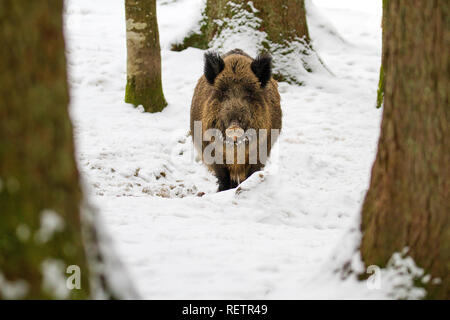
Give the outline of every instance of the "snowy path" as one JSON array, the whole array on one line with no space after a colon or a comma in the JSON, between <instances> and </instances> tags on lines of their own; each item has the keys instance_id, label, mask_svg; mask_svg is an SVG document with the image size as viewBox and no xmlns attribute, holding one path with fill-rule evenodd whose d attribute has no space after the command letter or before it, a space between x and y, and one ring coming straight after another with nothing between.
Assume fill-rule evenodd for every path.
<instances>
[{"instance_id":1,"label":"snowy path","mask_svg":"<svg viewBox=\"0 0 450 320\"><path fill-rule=\"evenodd\" d=\"M114 244L143 298L231 298L236 299L330 297L354 298L366 290L362 284L356 284L334 292L325 292L317 284L312 295L302 289L314 281L323 270L332 270L335 266L329 265L331 255L340 249L338 245L348 228L357 226L359 210L368 182L371 165L375 154L381 111L374 108L380 56L380 9L375 1L366 1L370 8L338 9L328 8L334 1L316 1L308 17L315 47L335 76L324 74L313 75L306 79L306 86L300 87L280 83L283 113L283 129L279 144L279 154L263 173L255 175L241 186L241 190L216 193L215 179L202 165L192 160L190 139L186 135L188 131L190 102L195 84L202 71L202 51L197 49L174 52L169 51L170 45L194 24L200 13L200 0L160 1L158 10L163 66L163 88L169 106L160 114L145 114L123 102L126 73L125 27L123 0L70 0L66 6L66 34L72 101L71 113L74 123L79 167L87 183L92 201L99 207L101 215L114 239ZM329 20L345 41L328 33L322 16ZM200 192L206 193L203 197L196 196Z\"/></svg>"}]
</instances>

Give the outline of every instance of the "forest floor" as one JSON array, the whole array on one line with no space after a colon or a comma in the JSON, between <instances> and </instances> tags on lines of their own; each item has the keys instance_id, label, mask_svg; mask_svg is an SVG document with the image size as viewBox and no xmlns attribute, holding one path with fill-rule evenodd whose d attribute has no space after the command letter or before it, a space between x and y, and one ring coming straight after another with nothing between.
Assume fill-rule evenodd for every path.
<instances>
[{"instance_id":1,"label":"forest floor","mask_svg":"<svg viewBox=\"0 0 450 320\"><path fill-rule=\"evenodd\" d=\"M71 94L71 115L74 127L78 163L90 201L98 207L101 218L113 239L113 245L128 271L141 297L148 299L211 299L384 298L384 290L371 290L352 276L343 281L336 272L348 258L360 265L359 257L352 253L358 242L360 209L369 181L371 166L375 155L382 110L375 107L381 47L381 1L333 1L317 0L309 4L308 21L314 47L333 75L326 72L308 75L303 86L279 83L283 114L283 130L271 162L261 174L255 174L241 185L241 193L234 190L216 193L216 179L192 155L192 143L188 136L190 103L195 85L202 73L203 51L192 48L179 52L170 51L171 44L180 39L199 21L202 0L157 1L161 44L163 89L169 105L162 113L150 114L123 102L126 79L126 54L124 0L71 0L66 2L65 25Z\"/></svg>"}]
</instances>

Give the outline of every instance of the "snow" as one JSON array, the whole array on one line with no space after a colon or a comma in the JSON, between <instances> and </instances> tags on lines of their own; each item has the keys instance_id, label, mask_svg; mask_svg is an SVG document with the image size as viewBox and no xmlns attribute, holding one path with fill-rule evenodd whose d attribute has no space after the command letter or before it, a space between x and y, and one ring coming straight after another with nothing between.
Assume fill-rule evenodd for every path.
<instances>
[{"instance_id":1,"label":"snow","mask_svg":"<svg viewBox=\"0 0 450 320\"><path fill-rule=\"evenodd\" d=\"M16 229L16 234L18 239L23 242L27 241L29 239L31 232L29 227L25 224L19 224Z\"/></svg>"},{"instance_id":2,"label":"snow","mask_svg":"<svg viewBox=\"0 0 450 320\"><path fill-rule=\"evenodd\" d=\"M308 19L313 46L332 73L322 72L303 75L305 86L279 84L283 113L283 127L278 144L278 155L273 154L265 171L255 174L236 189L218 193L215 179L192 153L192 142L188 136L190 104L195 84L202 73L203 51L192 48L179 52L170 52L170 46L195 27L201 16L202 0L159 1L158 6L164 94L169 104L161 113L148 114L123 102L126 78L125 16L123 0L70 0L66 2L65 25L71 94L71 116L73 121L79 169L88 187L85 191L99 211L117 252L142 299L207 299L386 298L388 283L382 282L381 289L374 289L350 276L344 281L336 271L349 259L355 268L362 268L359 256L353 253L360 238L359 227L360 208L367 188L379 133L381 110L375 108L376 94L381 46L381 3L377 1L334 1L316 0L308 5Z\"/></svg>"},{"instance_id":3,"label":"snow","mask_svg":"<svg viewBox=\"0 0 450 320\"><path fill-rule=\"evenodd\" d=\"M254 57L259 53L267 51L265 47L270 47L269 52L273 58L272 66L274 75L282 74L284 78L288 79L290 83L303 83L307 78L307 70L313 70L315 73L324 72L323 64L315 51L305 42L304 38L297 37L283 44L271 42L268 38L267 33L261 29L262 20L255 14L259 11L254 7L252 0L244 4L231 2L226 3L227 8L233 12L233 18L226 18L213 20L217 30L220 30L209 43L209 48L219 52L225 53L236 48L240 48L248 54ZM184 36L197 32L204 23L203 17L200 16L192 30L185 31ZM181 43L184 37L178 37L171 42ZM204 0L201 6L197 6L201 9L205 6Z\"/></svg>"},{"instance_id":4,"label":"snow","mask_svg":"<svg viewBox=\"0 0 450 320\"><path fill-rule=\"evenodd\" d=\"M57 299L66 299L70 296L70 291L66 284L66 276L65 272L66 270L65 263L61 260L56 259L52 258L48 258L41 263L42 281L43 290L49 294Z\"/></svg>"},{"instance_id":5,"label":"snow","mask_svg":"<svg viewBox=\"0 0 450 320\"><path fill-rule=\"evenodd\" d=\"M12 300L17 299L21 299L26 296L27 292L28 294L29 286L28 284L25 280L21 279L17 279L14 281L8 281L0 270L0 292L2 296L6 299L10 299Z\"/></svg>"},{"instance_id":6,"label":"snow","mask_svg":"<svg viewBox=\"0 0 450 320\"><path fill-rule=\"evenodd\" d=\"M44 243L48 241L53 237L54 233L63 231L65 226L64 220L59 214L54 211L49 209L46 209L41 212L40 221L40 228L37 232L35 236L37 242ZM21 233L23 234L23 229Z\"/></svg>"}]
</instances>

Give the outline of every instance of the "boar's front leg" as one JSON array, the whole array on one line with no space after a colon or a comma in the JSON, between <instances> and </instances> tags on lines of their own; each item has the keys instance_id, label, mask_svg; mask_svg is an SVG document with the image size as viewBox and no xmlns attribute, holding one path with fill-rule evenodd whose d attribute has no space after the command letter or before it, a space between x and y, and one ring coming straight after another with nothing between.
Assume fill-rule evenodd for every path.
<instances>
[{"instance_id":1,"label":"boar's front leg","mask_svg":"<svg viewBox=\"0 0 450 320\"><path fill-rule=\"evenodd\" d=\"M228 169L226 167L222 166L215 166L214 168L215 176L217 177L219 184L218 192L227 190L231 188L230 179L230 173Z\"/></svg>"},{"instance_id":2,"label":"boar's front leg","mask_svg":"<svg viewBox=\"0 0 450 320\"><path fill-rule=\"evenodd\" d=\"M253 173L261 170L262 168L263 167L259 164L253 164L249 166L249 168L248 172L246 176L246 179L250 177Z\"/></svg>"}]
</instances>

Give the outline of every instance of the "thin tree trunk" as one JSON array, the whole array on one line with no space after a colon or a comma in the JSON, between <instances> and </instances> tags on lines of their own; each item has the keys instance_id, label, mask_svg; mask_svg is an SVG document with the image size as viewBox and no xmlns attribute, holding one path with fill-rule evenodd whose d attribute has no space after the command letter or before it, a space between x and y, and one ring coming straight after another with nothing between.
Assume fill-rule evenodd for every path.
<instances>
[{"instance_id":1,"label":"thin tree trunk","mask_svg":"<svg viewBox=\"0 0 450 320\"><path fill-rule=\"evenodd\" d=\"M427 291L427 298L449 299L450 265L450 230L449 226L450 200L450 134L449 129L450 117L448 80L450 75L448 49L450 45L450 4L447 0L409 1L387 0L383 11L386 17L383 34L383 64L385 76L383 120L377 155L372 171L371 183L362 210L362 233L361 254L366 265L376 265L384 267L394 252L399 252L406 247L417 265L432 276L432 280L422 285Z\"/></svg>"},{"instance_id":2,"label":"thin tree trunk","mask_svg":"<svg viewBox=\"0 0 450 320\"><path fill-rule=\"evenodd\" d=\"M69 100L62 28L63 2L2 0L0 4L0 36L2 44L0 54L0 243L0 298L28 298L32 299L55 298L69 298L82 299L90 297L89 270L81 237L80 206L81 195L74 155L72 131L67 108ZM81 289L68 291L65 287L66 269L70 265L78 265L81 270Z\"/></svg>"},{"instance_id":3,"label":"thin tree trunk","mask_svg":"<svg viewBox=\"0 0 450 320\"><path fill-rule=\"evenodd\" d=\"M5 0L0 2L0 38L2 45L0 49L0 299L75 299L137 297L128 281L120 262L106 246L105 235L100 235L96 224L95 213L82 198L74 155L72 129L68 112L69 95L67 80L62 18L63 2ZM113 274L120 277L120 288L115 278Z\"/></svg>"},{"instance_id":4,"label":"thin tree trunk","mask_svg":"<svg viewBox=\"0 0 450 320\"><path fill-rule=\"evenodd\" d=\"M127 56L127 81L125 97L125 102L130 103L136 106L142 105L147 112L155 112L162 111L167 104L162 91L161 72L161 60L159 38L156 10L156 0L125 0L126 20Z\"/></svg>"}]
</instances>

